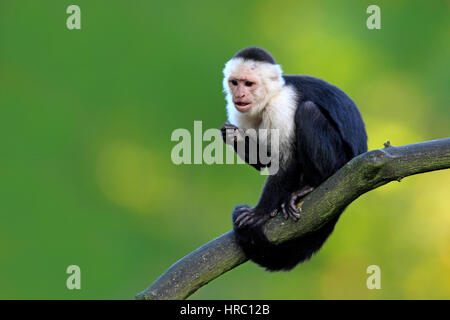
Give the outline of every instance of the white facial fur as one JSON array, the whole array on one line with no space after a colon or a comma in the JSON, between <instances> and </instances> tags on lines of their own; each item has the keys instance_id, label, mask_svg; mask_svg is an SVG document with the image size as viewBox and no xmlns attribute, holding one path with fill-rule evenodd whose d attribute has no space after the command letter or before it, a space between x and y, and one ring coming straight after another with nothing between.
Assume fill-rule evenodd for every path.
<instances>
[{"instance_id":1,"label":"white facial fur","mask_svg":"<svg viewBox=\"0 0 450 320\"><path fill-rule=\"evenodd\" d=\"M297 98L294 89L290 86L286 86L282 74L282 70L280 66L264 62L245 60L241 58L234 58L227 62L223 71L224 75L223 84L224 91L226 95L228 120L231 123L245 130L251 128L256 130L261 129L279 129L279 146L271 145L271 150L282 150L280 155L281 161L289 159L291 154L292 146L295 136L295 128L294 117L297 106ZM229 78L245 79L250 76L258 82L257 88L253 92L254 98L254 102L251 108L245 112L239 112L235 107L229 84ZM264 137L260 136L260 143L266 143Z\"/></svg>"}]
</instances>

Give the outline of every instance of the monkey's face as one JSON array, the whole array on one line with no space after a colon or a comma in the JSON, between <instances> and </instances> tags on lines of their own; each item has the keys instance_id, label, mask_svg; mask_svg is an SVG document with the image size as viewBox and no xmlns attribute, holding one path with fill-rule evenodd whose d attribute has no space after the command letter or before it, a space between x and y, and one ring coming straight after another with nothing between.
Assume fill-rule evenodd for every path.
<instances>
[{"instance_id":1,"label":"monkey's face","mask_svg":"<svg viewBox=\"0 0 450 320\"><path fill-rule=\"evenodd\" d=\"M252 108L256 101L255 91L258 89L259 84L256 78L251 72L239 72L241 73L232 76L228 81L229 88L233 98L233 102L236 109L240 112L246 112Z\"/></svg>"},{"instance_id":2,"label":"monkey's face","mask_svg":"<svg viewBox=\"0 0 450 320\"><path fill-rule=\"evenodd\" d=\"M250 117L258 117L264 109L271 97L277 93L283 85L283 81L281 77L281 68L277 65L273 65L266 63L244 60L241 58L234 58L225 64L224 75L224 79L223 83L225 92L227 95L228 106L232 106L240 113L244 113Z\"/></svg>"}]
</instances>

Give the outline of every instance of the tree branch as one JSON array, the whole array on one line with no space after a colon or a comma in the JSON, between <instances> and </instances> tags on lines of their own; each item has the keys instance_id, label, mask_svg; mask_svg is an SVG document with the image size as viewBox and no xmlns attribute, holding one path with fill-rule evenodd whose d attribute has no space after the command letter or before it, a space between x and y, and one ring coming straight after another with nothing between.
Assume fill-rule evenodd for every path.
<instances>
[{"instance_id":1,"label":"tree branch","mask_svg":"<svg viewBox=\"0 0 450 320\"><path fill-rule=\"evenodd\" d=\"M386 142L385 148L371 151L361 155L353 159L306 197L302 206L302 216L298 222L283 219L280 215L268 221L263 228L267 237L271 242L278 243L307 234L318 229L361 195L394 180L400 181L403 177L426 172L450 168L450 138L395 147ZM144 291L136 296L136 299L186 299L198 289L227 271L247 261L247 259L235 240L233 230L205 244L174 264L149 287Z\"/></svg>"}]
</instances>

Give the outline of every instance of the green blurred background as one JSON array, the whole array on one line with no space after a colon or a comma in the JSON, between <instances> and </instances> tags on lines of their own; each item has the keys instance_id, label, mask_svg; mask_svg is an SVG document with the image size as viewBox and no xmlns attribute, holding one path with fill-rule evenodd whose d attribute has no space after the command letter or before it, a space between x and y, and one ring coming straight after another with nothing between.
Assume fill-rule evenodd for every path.
<instances>
[{"instance_id":1,"label":"green blurred background","mask_svg":"<svg viewBox=\"0 0 450 320\"><path fill-rule=\"evenodd\" d=\"M380 148L387 139L397 145L448 137L450 124L449 93L450 30L448 1L376 1L381 8L382 30L368 30L366 9L373 1L138 1L1 1L0 10L0 299L131 299L151 283L176 260L231 228L230 212L237 203L256 204L264 178L245 165L173 165L170 156L174 144L169 138L176 127L192 130L194 120L203 120L203 129L220 127L226 119L221 81L223 64L240 48L257 44L271 51L286 73L308 74L325 79L346 91L358 104L367 125L370 149ZM450 171L441 171L412 177L384 186L361 197L347 209L325 247L310 261L287 273L268 273L248 262L208 284L191 297L198 299L359 299L450 298ZM82 30L66 29L66 7L74 3L81 7ZM81 267L81 290L67 290L65 269L73 263ZM366 289L366 268L373 264L381 266L381 290Z\"/></svg>"}]
</instances>

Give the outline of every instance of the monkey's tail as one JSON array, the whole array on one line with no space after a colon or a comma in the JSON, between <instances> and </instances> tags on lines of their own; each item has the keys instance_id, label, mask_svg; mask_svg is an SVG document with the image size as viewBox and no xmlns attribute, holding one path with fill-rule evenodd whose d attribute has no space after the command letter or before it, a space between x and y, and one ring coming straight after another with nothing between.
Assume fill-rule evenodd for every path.
<instances>
[{"instance_id":1,"label":"monkey's tail","mask_svg":"<svg viewBox=\"0 0 450 320\"><path fill-rule=\"evenodd\" d=\"M281 244L275 245L269 242L262 230L262 225L258 224L244 227L245 228L234 228L235 235L238 243L241 247L248 258L254 262L270 271L290 270L300 263L310 259L312 255L320 249L328 237L332 232L336 223L340 216L338 215L316 231L295 239L286 241ZM233 214L233 222L238 217Z\"/></svg>"}]
</instances>

